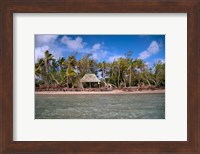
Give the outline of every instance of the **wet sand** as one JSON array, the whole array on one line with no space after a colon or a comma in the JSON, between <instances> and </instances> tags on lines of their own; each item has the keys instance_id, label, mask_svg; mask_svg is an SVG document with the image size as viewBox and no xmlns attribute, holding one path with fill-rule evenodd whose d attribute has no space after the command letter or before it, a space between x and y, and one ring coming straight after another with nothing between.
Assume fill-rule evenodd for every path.
<instances>
[{"instance_id":1,"label":"wet sand","mask_svg":"<svg viewBox=\"0 0 200 154\"><path fill-rule=\"evenodd\" d=\"M131 92L119 90L107 91L96 91L98 92L93 91L87 92L89 91L65 91L67 92L61 91L38 91L34 93L37 94L147 94L156 93L154 94L161 93L165 93L165 89L161 89L157 90L149 90L137 91L133 91Z\"/></svg>"}]
</instances>

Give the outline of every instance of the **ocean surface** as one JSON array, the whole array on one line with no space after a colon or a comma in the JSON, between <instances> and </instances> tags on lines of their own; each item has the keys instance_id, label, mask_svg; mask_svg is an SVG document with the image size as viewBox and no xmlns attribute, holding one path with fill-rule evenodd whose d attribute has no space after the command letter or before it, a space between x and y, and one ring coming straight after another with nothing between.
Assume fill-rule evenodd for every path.
<instances>
[{"instance_id":1,"label":"ocean surface","mask_svg":"<svg viewBox=\"0 0 200 154\"><path fill-rule=\"evenodd\" d=\"M61 94L57 95L53 94L53 95L47 94L49 95L41 94L35 94L35 119L165 119L165 94L95 94L82 94L78 95L74 94L70 95L63 95Z\"/></svg>"}]
</instances>

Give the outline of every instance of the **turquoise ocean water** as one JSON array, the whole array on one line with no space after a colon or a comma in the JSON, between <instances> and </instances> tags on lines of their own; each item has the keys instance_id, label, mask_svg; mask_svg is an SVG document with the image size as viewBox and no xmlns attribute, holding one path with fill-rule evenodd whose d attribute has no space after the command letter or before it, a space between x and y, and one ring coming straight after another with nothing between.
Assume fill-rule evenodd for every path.
<instances>
[{"instance_id":1,"label":"turquoise ocean water","mask_svg":"<svg viewBox=\"0 0 200 154\"><path fill-rule=\"evenodd\" d=\"M61 94L57 95L53 95L35 94L35 119L165 119L165 94L95 94L84 94L78 95L74 94L70 95L63 95Z\"/></svg>"}]
</instances>

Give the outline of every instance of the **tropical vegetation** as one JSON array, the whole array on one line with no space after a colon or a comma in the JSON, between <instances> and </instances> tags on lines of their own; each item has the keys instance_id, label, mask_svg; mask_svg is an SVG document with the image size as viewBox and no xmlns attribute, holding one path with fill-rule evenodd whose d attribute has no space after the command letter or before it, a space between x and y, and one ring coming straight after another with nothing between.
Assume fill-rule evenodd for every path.
<instances>
[{"instance_id":1,"label":"tropical vegetation","mask_svg":"<svg viewBox=\"0 0 200 154\"><path fill-rule=\"evenodd\" d=\"M48 50L44 52L44 58L37 59L37 61L35 64L35 82L36 86L45 85L60 85L64 87L71 88L80 88L80 79L87 73L94 73L103 82L112 84L119 88L124 87L131 87L135 86L144 85L158 87L165 87L165 63L161 61L157 61L151 69L144 60L140 59L133 59L132 56L133 52L131 51L126 52L123 57L119 58L114 61L110 62L105 61L99 62L92 58L92 54L87 54L83 56L79 61L76 57L76 54L68 56L66 60L64 57L58 58L60 59L55 59L53 54L51 54Z\"/></svg>"}]
</instances>

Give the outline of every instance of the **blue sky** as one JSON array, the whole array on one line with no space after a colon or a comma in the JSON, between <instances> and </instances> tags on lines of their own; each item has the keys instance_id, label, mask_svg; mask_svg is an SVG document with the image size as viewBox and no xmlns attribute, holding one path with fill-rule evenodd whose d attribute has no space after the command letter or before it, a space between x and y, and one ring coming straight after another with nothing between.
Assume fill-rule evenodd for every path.
<instances>
[{"instance_id":1,"label":"blue sky","mask_svg":"<svg viewBox=\"0 0 200 154\"><path fill-rule=\"evenodd\" d=\"M54 56L57 60L59 57L63 57L67 58L70 55L74 55L76 53L76 58L79 59L84 55L89 54L87 53L92 53L92 57L99 62L104 61L111 62L118 59L120 57L124 57L124 55L127 51L132 50L133 52L132 58L134 59L139 58L144 60L146 64L147 64L151 67L159 60L165 63L165 35L52 35L40 34L35 36L35 62L39 58L44 58L44 51L49 50Z\"/></svg>"}]
</instances>

